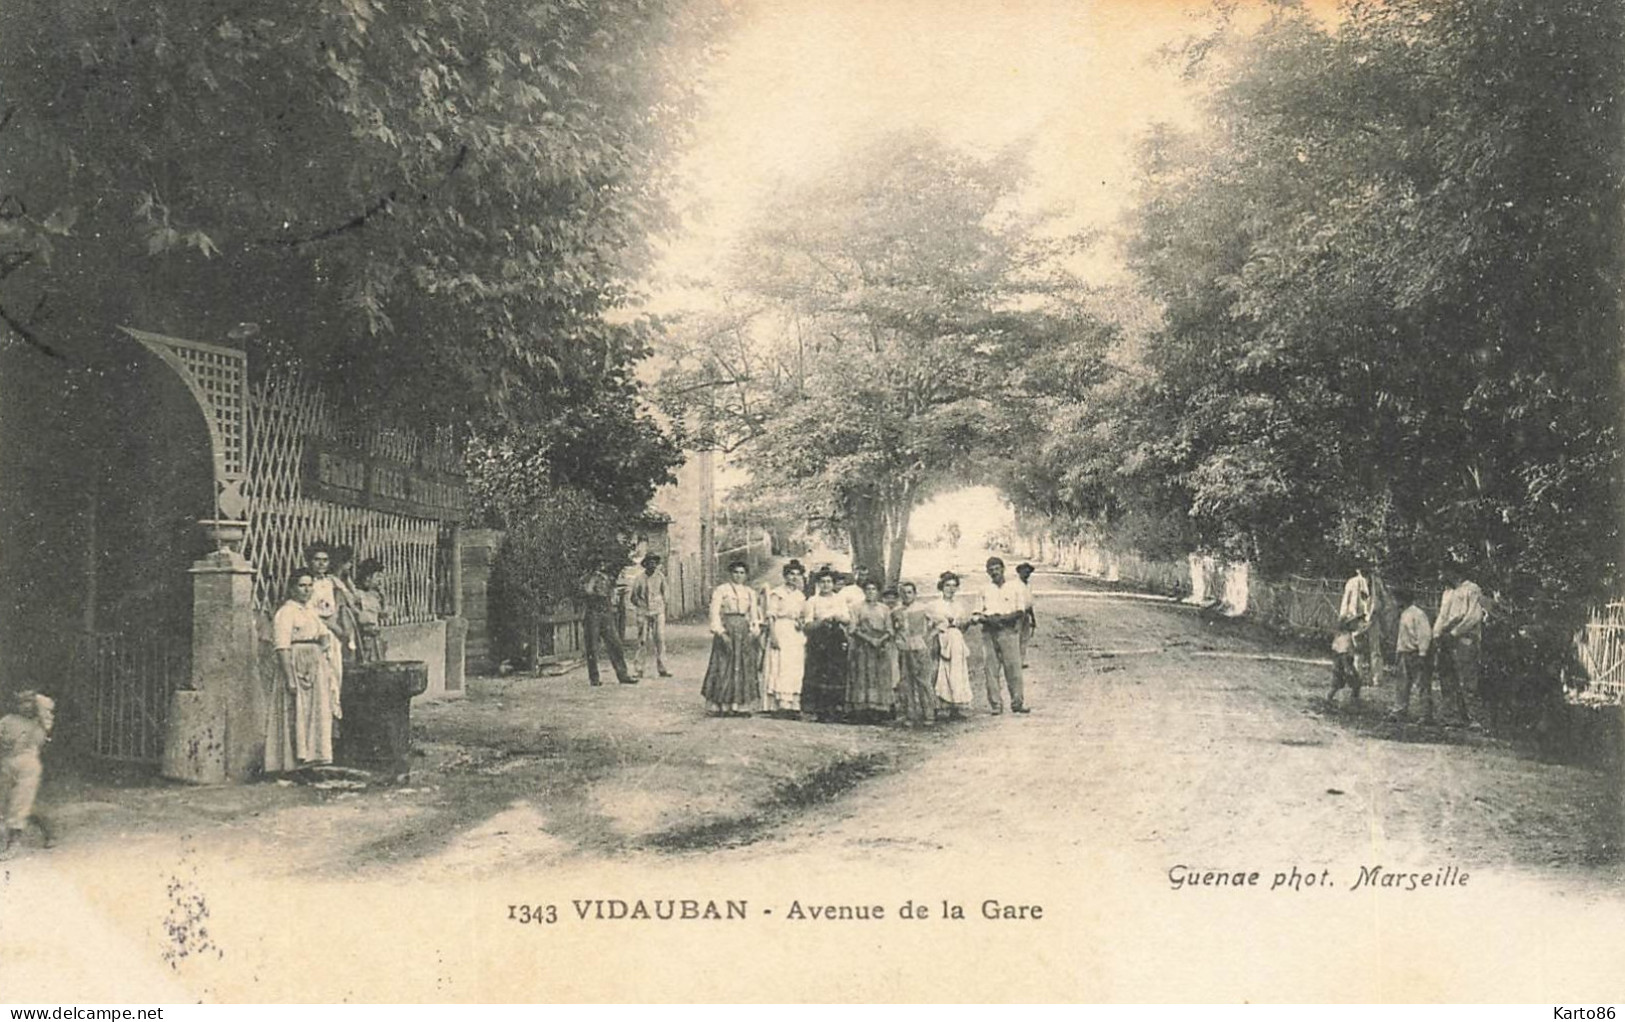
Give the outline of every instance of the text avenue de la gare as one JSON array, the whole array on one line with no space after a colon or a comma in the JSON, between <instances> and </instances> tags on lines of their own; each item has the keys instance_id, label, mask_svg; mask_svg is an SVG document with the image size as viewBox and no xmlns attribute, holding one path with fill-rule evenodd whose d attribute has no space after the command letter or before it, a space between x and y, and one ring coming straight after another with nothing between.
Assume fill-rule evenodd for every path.
<instances>
[{"instance_id":1,"label":"text avenue de la gare","mask_svg":"<svg viewBox=\"0 0 1625 1022\"><path fill-rule=\"evenodd\" d=\"M507 904L505 919L514 923L549 925L570 921L589 922L721 922L768 918L799 922L849 922L899 920L982 920L1002 922L1034 922L1046 918L1043 905L987 899L965 903L944 899L911 899L888 905L815 902L794 899L786 904L753 907L745 899L632 898L584 898L561 903Z\"/></svg>"}]
</instances>

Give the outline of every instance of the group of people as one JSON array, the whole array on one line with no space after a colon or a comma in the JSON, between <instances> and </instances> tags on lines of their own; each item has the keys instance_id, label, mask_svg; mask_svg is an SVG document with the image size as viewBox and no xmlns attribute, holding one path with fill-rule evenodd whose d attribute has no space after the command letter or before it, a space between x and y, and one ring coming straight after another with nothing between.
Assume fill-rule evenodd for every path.
<instances>
[{"instance_id":1,"label":"group of people","mask_svg":"<svg viewBox=\"0 0 1625 1022\"><path fill-rule=\"evenodd\" d=\"M986 646L984 669L990 713L1002 713L1006 688L1012 713L1028 714L1023 681L1023 651L1036 625L1026 563L1019 568L1020 580L1007 580L1002 558L988 559L989 586L977 601L960 595L960 576L946 571L937 580L938 597L923 601L914 582L882 586L864 566L855 566L849 582L826 565L809 576L800 561L792 560L782 568L782 583L757 592L748 585L749 565L739 560L729 565L729 580L715 588L710 604L711 654L700 692L711 715L743 718L756 712L828 722L928 724L939 718L961 719L972 703L968 631L979 626Z\"/></svg>"},{"instance_id":2,"label":"group of people","mask_svg":"<svg viewBox=\"0 0 1625 1022\"><path fill-rule=\"evenodd\" d=\"M600 654L607 656L620 684L637 684L647 665L648 656L652 652L660 677L671 677L665 658L665 638L668 589L661 556L651 553L612 580L607 565L600 564L587 574L580 587L584 652L591 686L602 685L599 663ZM635 615L639 650L634 667L628 667L623 641L629 618Z\"/></svg>"},{"instance_id":3,"label":"group of people","mask_svg":"<svg viewBox=\"0 0 1625 1022\"><path fill-rule=\"evenodd\" d=\"M346 665L373 663L386 659L382 629L390 612L381 590L383 563L376 559L362 560L351 577L347 549L317 542L306 550L306 566L290 574L285 600L271 621L280 678L270 694L264 763L267 774L289 772L332 763L335 722L342 719L342 683Z\"/></svg>"},{"instance_id":4,"label":"group of people","mask_svg":"<svg viewBox=\"0 0 1625 1022\"><path fill-rule=\"evenodd\" d=\"M1385 586L1368 565L1359 565L1344 587L1332 644L1332 686L1327 700L1334 703L1338 692L1349 687L1351 700L1358 703L1365 678L1377 682L1383 676L1386 651L1392 647L1398 659L1399 691L1392 713L1398 719L1408 719L1413 690L1421 697L1423 724L1434 723L1433 677L1438 677L1440 698L1447 714L1454 709L1454 719L1443 720L1446 725L1475 726L1468 704L1479 699L1481 646L1487 613L1483 591L1461 568L1450 576L1432 623L1411 590L1399 590L1392 601ZM1385 609L1396 604L1402 607L1391 642L1387 633Z\"/></svg>"}]
</instances>

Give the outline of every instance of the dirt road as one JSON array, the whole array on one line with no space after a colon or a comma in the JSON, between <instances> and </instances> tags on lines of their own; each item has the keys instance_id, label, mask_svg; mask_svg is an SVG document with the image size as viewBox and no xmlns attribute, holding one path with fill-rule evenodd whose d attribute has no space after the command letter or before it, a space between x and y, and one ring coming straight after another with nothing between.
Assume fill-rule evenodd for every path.
<instances>
[{"instance_id":1,"label":"dirt road","mask_svg":"<svg viewBox=\"0 0 1625 1022\"><path fill-rule=\"evenodd\" d=\"M678 628L675 681L590 690L578 679L492 679L466 701L418 713L426 757L408 787L354 792L270 786L190 792L132 788L63 807L79 837L46 855L35 851L7 864L0 951L0 999L149 999L180 991L189 999L644 998L1324 999L1570 1000L1616 993L1621 902L1618 784L1599 770L1543 762L1507 743L1461 733L1395 727L1320 706L1327 671L1232 623L1205 624L1188 608L1113 592L1074 577L1039 574L1040 629L1029 659L1030 716L985 716L928 732L703 718L695 691L705 648L698 628ZM684 903L740 905L747 919L683 921ZM114 981L96 961L129 962Z\"/></svg>"}]
</instances>

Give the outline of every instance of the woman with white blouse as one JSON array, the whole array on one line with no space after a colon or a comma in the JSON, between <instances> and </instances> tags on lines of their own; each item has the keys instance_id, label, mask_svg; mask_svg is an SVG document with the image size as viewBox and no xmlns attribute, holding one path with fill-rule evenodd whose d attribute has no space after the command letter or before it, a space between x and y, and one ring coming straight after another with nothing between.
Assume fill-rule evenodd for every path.
<instances>
[{"instance_id":1,"label":"woman with white blouse","mask_svg":"<svg viewBox=\"0 0 1625 1022\"><path fill-rule=\"evenodd\" d=\"M937 585L942 597L930 608L932 643L937 655L935 691L940 706L950 720L961 719L973 700L969 674L969 651L963 630L974 622L976 613L967 600L958 599L959 576L952 572L943 572Z\"/></svg>"},{"instance_id":2,"label":"woman with white blouse","mask_svg":"<svg viewBox=\"0 0 1625 1022\"><path fill-rule=\"evenodd\" d=\"M791 560L782 568L783 584L765 591L763 604L766 621L764 630L763 709L770 713L799 713L804 675L806 639L802 631L801 617L806 601L801 587L804 570L799 561Z\"/></svg>"},{"instance_id":3,"label":"woman with white blouse","mask_svg":"<svg viewBox=\"0 0 1625 1022\"><path fill-rule=\"evenodd\" d=\"M290 579L287 600L273 617L273 637L279 667L278 678L270 696L264 762L266 773L288 772L332 762L333 719L338 715L338 683L329 653L335 638L311 604L315 580L311 571L301 569Z\"/></svg>"},{"instance_id":4,"label":"woman with white blouse","mask_svg":"<svg viewBox=\"0 0 1625 1022\"><path fill-rule=\"evenodd\" d=\"M851 620L848 602L835 589L833 572L823 568L816 577L816 592L806 602L802 612L803 631L806 637L805 671L801 699L802 710L822 722L837 720L844 706L848 665L848 630Z\"/></svg>"},{"instance_id":5,"label":"woman with white blouse","mask_svg":"<svg viewBox=\"0 0 1625 1022\"><path fill-rule=\"evenodd\" d=\"M756 635L762 623L761 613L754 593L746 583L749 568L744 561L735 561L729 565L730 580L718 586L713 592L710 607L710 627L713 637L711 656L702 687L708 710L713 716L748 717L761 698Z\"/></svg>"}]
</instances>

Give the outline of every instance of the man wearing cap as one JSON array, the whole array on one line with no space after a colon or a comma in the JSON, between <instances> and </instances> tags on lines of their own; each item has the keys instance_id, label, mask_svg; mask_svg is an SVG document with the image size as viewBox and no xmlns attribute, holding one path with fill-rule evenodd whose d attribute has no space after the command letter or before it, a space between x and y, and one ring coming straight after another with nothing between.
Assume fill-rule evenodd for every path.
<instances>
[{"instance_id":1,"label":"man wearing cap","mask_svg":"<svg viewBox=\"0 0 1625 1022\"><path fill-rule=\"evenodd\" d=\"M1009 691L1011 712L1019 714L1029 713L1024 701L1021 649L1021 625L1028 609L1020 583L1006 582L1004 561L997 557L990 557L985 564L991 585L982 594L981 607L977 617L982 625L986 650L984 662L990 713L1002 714L1002 690L999 679L1001 669Z\"/></svg>"}]
</instances>

